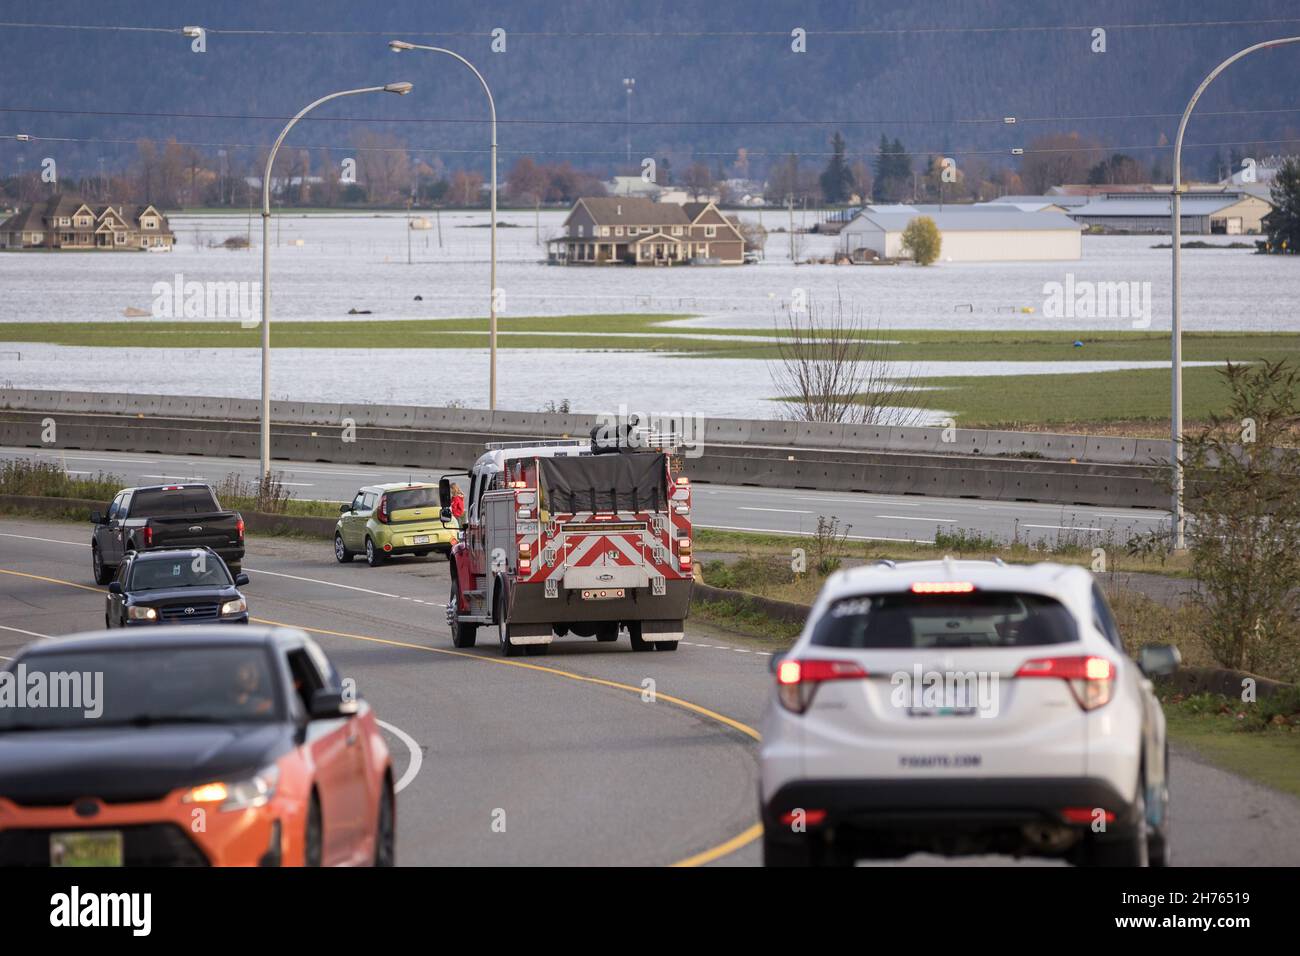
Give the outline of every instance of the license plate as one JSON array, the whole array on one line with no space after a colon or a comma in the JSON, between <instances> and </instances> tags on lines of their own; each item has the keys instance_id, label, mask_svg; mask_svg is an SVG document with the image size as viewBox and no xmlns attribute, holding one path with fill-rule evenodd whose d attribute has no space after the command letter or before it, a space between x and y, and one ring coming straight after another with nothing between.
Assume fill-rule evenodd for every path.
<instances>
[{"instance_id":1,"label":"license plate","mask_svg":"<svg viewBox=\"0 0 1300 956\"><path fill-rule=\"evenodd\" d=\"M906 712L913 717L962 717L975 715L977 711L975 707L938 707L934 708L918 707L909 707Z\"/></svg>"},{"instance_id":2,"label":"license plate","mask_svg":"<svg viewBox=\"0 0 1300 956\"><path fill-rule=\"evenodd\" d=\"M123 867L123 839L121 831L111 830L58 832L50 835L50 866L55 867Z\"/></svg>"},{"instance_id":3,"label":"license plate","mask_svg":"<svg viewBox=\"0 0 1300 956\"><path fill-rule=\"evenodd\" d=\"M417 535L412 538L412 544L416 545L420 545L429 543L430 537L427 535Z\"/></svg>"}]
</instances>

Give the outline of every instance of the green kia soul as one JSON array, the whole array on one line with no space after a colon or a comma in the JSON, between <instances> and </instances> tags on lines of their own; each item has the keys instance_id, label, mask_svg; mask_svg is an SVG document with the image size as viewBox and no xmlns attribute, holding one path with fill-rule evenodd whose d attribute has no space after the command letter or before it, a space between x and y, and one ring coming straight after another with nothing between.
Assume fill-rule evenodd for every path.
<instances>
[{"instance_id":1,"label":"green kia soul","mask_svg":"<svg viewBox=\"0 0 1300 956\"><path fill-rule=\"evenodd\" d=\"M336 559L341 563L350 562L358 554L363 554L371 567L379 566L391 555L408 554L423 556L435 551L447 554L458 539L459 525L440 505L438 485L425 483L396 483L363 487L359 490L351 503L341 506L334 541Z\"/></svg>"}]
</instances>

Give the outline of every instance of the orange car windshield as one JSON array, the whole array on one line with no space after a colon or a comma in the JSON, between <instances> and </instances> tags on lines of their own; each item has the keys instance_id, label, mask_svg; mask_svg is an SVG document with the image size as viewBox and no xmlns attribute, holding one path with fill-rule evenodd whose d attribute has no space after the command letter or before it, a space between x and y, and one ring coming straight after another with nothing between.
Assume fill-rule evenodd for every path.
<instances>
[{"instance_id":1,"label":"orange car windshield","mask_svg":"<svg viewBox=\"0 0 1300 956\"><path fill-rule=\"evenodd\" d=\"M189 644L150 648L40 654L7 663L0 673L0 689L22 697L27 706L0 707L0 733L70 729L91 730L104 727L284 721L284 704L268 650L257 646L218 647ZM35 690L38 686L44 689L38 707Z\"/></svg>"}]
</instances>

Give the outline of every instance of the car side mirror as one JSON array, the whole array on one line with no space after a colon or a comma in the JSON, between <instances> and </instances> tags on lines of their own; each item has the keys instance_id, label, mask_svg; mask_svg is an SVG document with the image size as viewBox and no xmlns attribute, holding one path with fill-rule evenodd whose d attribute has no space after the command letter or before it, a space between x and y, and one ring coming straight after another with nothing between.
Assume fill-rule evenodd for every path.
<instances>
[{"instance_id":1,"label":"car side mirror","mask_svg":"<svg viewBox=\"0 0 1300 956\"><path fill-rule=\"evenodd\" d=\"M108 586L108 592L112 594L121 594L123 590L121 583L117 581L112 581Z\"/></svg>"},{"instance_id":2,"label":"car side mirror","mask_svg":"<svg viewBox=\"0 0 1300 956\"><path fill-rule=\"evenodd\" d=\"M444 477L439 479L439 500L444 509L448 508L451 500L450 479Z\"/></svg>"},{"instance_id":3,"label":"car side mirror","mask_svg":"<svg viewBox=\"0 0 1300 956\"><path fill-rule=\"evenodd\" d=\"M92 524L99 525L105 523L103 512L97 511L91 511L89 517Z\"/></svg>"},{"instance_id":4,"label":"car side mirror","mask_svg":"<svg viewBox=\"0 0 1300 956\"><path fill-rule=\"evenodd\" d=\"M774 674L776 673L779 667L780 663L786 655L782 654L773 653L769 660L769 671Z\"/></svg>"},{"instance_id":5,"label":"car side mirror","mask_svg":"<svg viewBox=\"0 0 1300 956\"><path fill-rule=\"evenodd\" d=\"M241 587L249 584L249 576L245 573L242 572L235 576L234 582L237 587Z\"/></svg>"},{"instance_id":6,"label":"car side mirror","mask_svg":"<svg viewBox=\"0 0 1300 956\"><path fill-rule=\"evenodd\" d=\"M1138 665L1143 674L1149 678L1160 676L1167 676L1176 672L1181 662L1181 654L1176 646L1170 645L1148 645L1140 649L1138 657Z\"/></svg>"},{"instance_id":7,"label":"car side mirror","mask_svg":"<svg viewBox=\"0 0 1300 956\"><path fill-rule=\"evenodd\" d=\"M351 509L351 505L346 503L339 506L340 513L348 513Z\"/></svg>"},{"instance_id":8,"label":"car side mirror","mask_svg":"<svg viewBox=\"0 0 1300 956\"><path fill-rule=\"evenodd\" d=\"M329 719L354 716L358 709L356 699L345 699L344 695L342 690L323 688L314 692L312 696L308 714L312 720Z\"/></svg>"}]
</instances>

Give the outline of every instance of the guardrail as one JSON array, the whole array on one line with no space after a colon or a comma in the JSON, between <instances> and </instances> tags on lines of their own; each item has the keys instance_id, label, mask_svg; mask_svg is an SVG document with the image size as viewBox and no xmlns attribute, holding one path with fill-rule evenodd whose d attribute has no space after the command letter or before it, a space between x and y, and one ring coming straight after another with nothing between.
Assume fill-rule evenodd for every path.
<instances>
[{"instance_id":1,"label":"guardrail","mask_svg":"<svg viewBox=\"0 0 1300 956\"><path fill-rule=\"evenodd\" d=\"M1156 468L1146 465L1025 456L1027 446L998 436L1021 433L982 432L984 453L970 447L955 453L936 429L895 429L801 423L718 420L708 424L701 456L686 458L687 473L696 481L784 488L1030 501L1115 507L1163 507L1168 503ZM274 403L272 445L275 459L434 469L462 469L472 464L488 442L505 438L548 438L587 434L596 416L473 410L296 403ZM2 445L257 459L259 450L255 403L246 400L0 390L0 441ZM849 429L867 446L881 440L915 447L878 449L835 443ZM47 418L55 422L55 442L44 442ZM1056 442L1056 450L1078 447Z\"/></svg>"}]
</instances>

